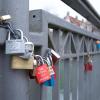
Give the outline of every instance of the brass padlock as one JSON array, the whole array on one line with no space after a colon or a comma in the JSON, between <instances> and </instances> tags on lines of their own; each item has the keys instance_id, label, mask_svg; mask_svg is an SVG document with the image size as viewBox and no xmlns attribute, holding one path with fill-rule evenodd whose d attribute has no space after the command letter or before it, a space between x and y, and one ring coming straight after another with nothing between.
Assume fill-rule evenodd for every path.
<instances>
[{"instance_id":1,"label":"brass padlock","mask_svg":"<svg viewBox=\"0 0 100 100\"><path fill-rule=\"evenodd\" d=\"M12 69L33 69L33 65L34 57L32 56L28 59L22 59L21 57L17 56L12 56L11 65Z\"/></svg>"}]
</instances>

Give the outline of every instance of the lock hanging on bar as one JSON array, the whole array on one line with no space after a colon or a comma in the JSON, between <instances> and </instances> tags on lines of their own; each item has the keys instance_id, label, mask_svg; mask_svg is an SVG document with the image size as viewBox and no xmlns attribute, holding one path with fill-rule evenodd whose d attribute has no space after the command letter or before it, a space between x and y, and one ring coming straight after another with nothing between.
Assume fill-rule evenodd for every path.
<instances>
[{"instance_id":1,"label":"lock hanging on bar","mask_svg":"<svg viewBox=\"0 0 100 100\"><path fill-rule=\"evenodd\" d=\"M89 54L85 56L84 59L84 70L85 72L92 71L93 70L93 66L92 61L90 54Z\"/></svg>"},{"instance_id":2,"label":"lock hanging on bar","mask_svg":"<svg viewBox=\"0 0 100 100\"><path fill-rule=\"evenodd\" d=\"M23 55L19 56L24 59L29 59L32 55L33 57L34 49L34 44L33 43L28 41L28 40L25 36L23 37L25 40L25 53Z\"/></svg>"},{"instance_id":3,"label":"lock hanging on bar","mask_svg":"<svg viewBox=\"0 0 100 100\"><path fill-rule=\"evenodd\" d=\"M43 64L38 65L35 69L35 73L36 79L39 84L41 84L50 79L51 78L50 75L49 68L48 70L47 64L45 64L42 57L38 55L36 55L34 56L40 59L41 59L41 63Z\"/></svg>"},{"instance_id":4,"label":"lock hanging on bar","mask_svg":"<svg viewBox=\"0 0 100 100\"><path fill-rule=\"evenodd\" d=\"M33 60L34 62L34 57L33 56L28 59L24 59L18 56L14 55L13 57L12 55L11 64L11 68L14 69L24 69L29 70L29 69L33 70L33 62L34 64Z\"/></svg>"},{"instance_id":5,"label":"lock hanging on bar","mask_svg":"<svg viewBox=\"0 0 100 100\"><path fill-rule=\"evenodd\" d=\"M52 63L52 59L51 59L48 57L47 56L45 60L47 63L50 74L51 78L43 83L44 86L52 86L52 88L55 84L55 74L54 70L52 66L53 66Z\"/></svg>"},{"instance_id":6,"label":"lock hanging on bar","mask_svg":"<svg viewBox=\"0 0 100 100\"><path fill-rule=\"evenodd\" d=\"M47 54L51 53L49 54L51 55L53 64L56 64L57 62L58 60L59 62L60 56L57 52L50 48L49 47L46 51L46 55Z\"/></svg>"},{"instance_id":7,"label":"lock hanging on bar","mask_svg":"<svg viewBox=\"0 0 100 100\"><path fill-rule=\"evenodd\" d=\"M14 30L20 33L20 39L11 39L11 32L9 31L8 35L8 39L6 41L6 49L5 53L8 54L12 55L19 54L24 54L25 52L25 44L23 38L23 31L19 29Z\"/></svg>"}]
</instances>

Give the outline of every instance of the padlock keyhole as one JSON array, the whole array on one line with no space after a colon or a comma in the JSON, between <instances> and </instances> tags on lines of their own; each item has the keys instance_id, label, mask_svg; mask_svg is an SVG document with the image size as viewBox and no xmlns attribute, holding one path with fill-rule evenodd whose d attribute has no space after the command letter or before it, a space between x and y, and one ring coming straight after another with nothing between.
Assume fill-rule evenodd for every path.
<instances>
[{"instance_id":1,"label":"padlock keyhole","mask_svg":"<svg viewBox=\"0 0 100 100\"><path fill-rule=\"evenodd\" d=\"M32 52L32 50L29 50L29 52Z\"/></svg>"}]
</instances>

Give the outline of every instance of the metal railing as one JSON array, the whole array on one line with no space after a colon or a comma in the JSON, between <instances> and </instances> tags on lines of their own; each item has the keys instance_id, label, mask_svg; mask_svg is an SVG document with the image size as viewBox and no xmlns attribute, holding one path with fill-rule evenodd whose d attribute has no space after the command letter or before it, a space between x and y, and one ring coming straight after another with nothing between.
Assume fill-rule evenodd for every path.
<instances>
[{"instance_id":1,"label":"metal railing","mask_svg":"<svg viewBox=\"0 0 100 100\"><path fill-rule=\"evenodd\" d=\"M36 10L34 11L30 11L29 21L30 35L30 40L35 44L35 48L37 48L38 53L41 52L42 56L44 53L46 48L52 48L56 51L61 55L61 58L57 65L56 69L57 71L57 79L56 84L54 88L46 87L43 86L41 89L37 85L37 87L34 91L34 87L32 93L33 91L37 94L35 95L41 95L42 100L99 100L99 94L98 94L100 91L98 88L99 87L98 83L100 83L100 79L98 78L100 74L99 71L99 64L100 51L97 47L96 44L96 40L100 40L100 36L95 35L92 33L82 29L55 16L49 13L42 10ZM88 73L84 72L84 56L88 54L89 53L90 53L92 57L93 63L93 71ZM35 94L34 96L30 95L31 99L34 98ZM98 91L98 93L94 91L94 90ZM34 83L36 85L33 81L30 83Z\"/></svg>"}]
</instances>

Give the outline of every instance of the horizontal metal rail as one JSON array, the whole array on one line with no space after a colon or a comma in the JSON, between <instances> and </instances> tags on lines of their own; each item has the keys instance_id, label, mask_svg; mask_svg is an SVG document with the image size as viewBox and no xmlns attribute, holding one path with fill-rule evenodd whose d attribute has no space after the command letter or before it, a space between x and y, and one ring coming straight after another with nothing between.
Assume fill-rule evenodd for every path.
<instances>
[{"instance_id":1,"label":"horizontal metal rail","mask_svg":"<svg viewBox=\"0 0 100 100\"><path fill-rule=\"evenodd\" d=\"M33 37L30 37L33 42L37 45L41 45L46 47L47 46L48 48L48 40L49 42L51 41L52 48L56 49L62 53L63 50L62 59L67 53L67 57L70 54L75 54L77 58L77 54L79 57L81 54L83 55L88 52L91 52L91 54L97 54L97 52L99 52L98 48L96 46L96 40L100 40L100 36L98 34L98 36L92 33L80 28L79 27L65 21L65 20L58 17L47 12L43 10L33 10L35 11L30 11L30 35L31 33Z\"/></svg>"}]
</instances>

